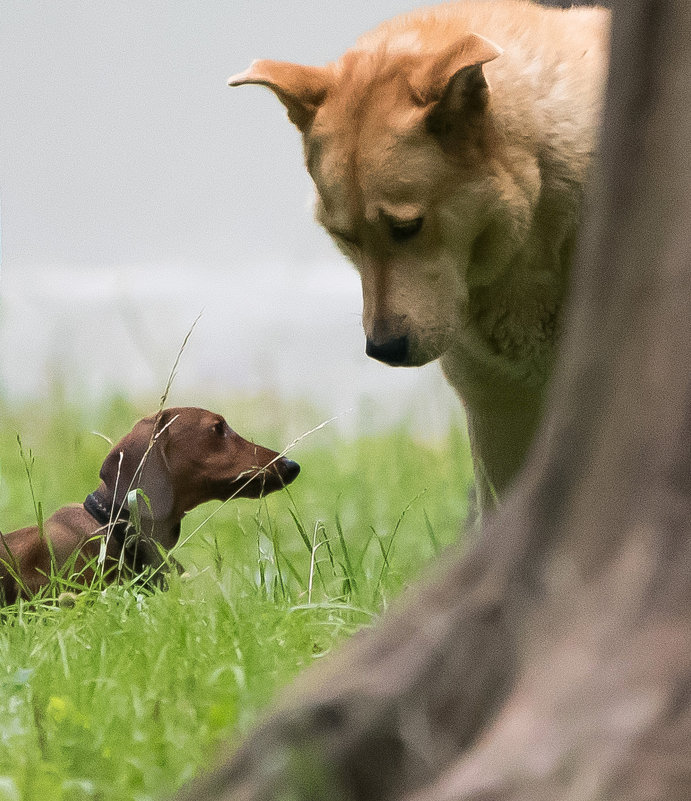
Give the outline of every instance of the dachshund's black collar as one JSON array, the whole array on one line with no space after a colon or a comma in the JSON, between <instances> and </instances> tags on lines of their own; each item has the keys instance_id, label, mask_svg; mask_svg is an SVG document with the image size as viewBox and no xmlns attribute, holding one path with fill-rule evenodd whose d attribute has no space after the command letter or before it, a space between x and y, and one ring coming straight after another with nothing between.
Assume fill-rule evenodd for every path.
<instances>
[{"instance_id":1,"label":"dachshund's black collar","mask_svg":"<svg viewBox=\"0 0 691 801\"><path fill-rule=\"evenodd\" d=\"M87 496L83 504L86 511L102 526L107 526L111 536L113 537L121 549L124 547L126 535L129 525L129 511L125 508L121 508L115 517L111 502L107 504L97 490Z\"/></svg>"},{"instance_id":2,"label":"dachshund's black collar","mask_svg":"<svg viewBox=\"0 0 691 801\"><path fill-rule=\"evenodd\" d=\"M134 528L131 524L128 508L120 508L115 516L112 508L113 502L105 500L96 490L85 499L83 507L104 529L114 539L124 556L125 563L135 576L138 582L145 584L151 580L158 585L165 581L164 573L167 572L168 566L163 564L156 548L151 546L146 537L132 536ZM180 533L180 522L171 530L176 542ZM181 574L183 568L170 556L169 563L175 566ZM153 577L144 574L147 568L153 569Z\"/></svg>"}]
</instances>

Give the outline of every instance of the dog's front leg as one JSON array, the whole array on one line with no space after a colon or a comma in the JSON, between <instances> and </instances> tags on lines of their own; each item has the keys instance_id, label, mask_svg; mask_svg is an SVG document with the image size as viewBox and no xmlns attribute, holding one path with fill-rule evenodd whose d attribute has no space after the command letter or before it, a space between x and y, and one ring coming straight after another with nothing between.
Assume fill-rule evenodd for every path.
<instances>
[{"instance_id":1,"label":"dog's front leg","mask_svg":"<svg viewBox=\"0 0 691 801\"><path fill-rule=\"evenodd\" d=\"M527 384L521 381L499 376L464 353L451 353L441 361L446 378L454 387L465 408L475 475L476 497L480 510L491 510L504 497L524 464L542 417L544 385Z\"/></svg>"}]
</instances>

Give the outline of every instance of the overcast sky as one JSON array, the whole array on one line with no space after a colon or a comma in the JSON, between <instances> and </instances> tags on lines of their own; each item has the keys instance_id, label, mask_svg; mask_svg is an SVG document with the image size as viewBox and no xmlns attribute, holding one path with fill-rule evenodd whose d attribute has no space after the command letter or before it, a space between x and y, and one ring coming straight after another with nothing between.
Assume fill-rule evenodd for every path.
<instances>
[{"instance_id":1,"label":"overcast sky","mask_svg":"<svg viewBox=\"0 0 691 801\"><path fill-rule=\"evenodd\" d=\"M320 259L335 252L311 219L309 181L303 166L298 134L288 122L283 108L268 90L256 87L227 88L226 78L259 56L321 64L338 56L362 32L385 19L423 3L412 0L104 0L0 0L0 195L5 268L21 264L242 263L280 258L295 261Z\"/></svg>"},{"instance_id":2,"label":"overcast sky","mask_svg":"<svg viewBox=\"0 0 691 801\"><path fill-rule=\"evenodd\" d=\"M133 396L160 394L179 346L193 319L204 310L178 371L173 401L204 405L209 394L269 392L283 397L308 397L331 417L369 397L390 422L412 409L427 427L458 406L436 367L395 371L364 356L359 279L311 218L311 184L303 165L300 139L274 95L260 87L227 88L227 78L260 56L319 64L337 58L367 28L422 3L415 0L27 0L0 0L0 191L3 263L0 285L0 396L17 398L50 396L56 384L70 397L78 400L115 392Z\"/></svg>"}]
</instances>

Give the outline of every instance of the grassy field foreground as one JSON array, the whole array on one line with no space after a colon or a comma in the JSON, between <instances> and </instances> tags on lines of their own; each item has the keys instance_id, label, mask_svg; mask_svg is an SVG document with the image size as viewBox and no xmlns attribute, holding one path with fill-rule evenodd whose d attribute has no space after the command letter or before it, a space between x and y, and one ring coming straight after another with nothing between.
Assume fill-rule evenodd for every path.
<instances>
[{"instance_id":1,"label":"grassy field foreground","mask_svg":"<svg viewBox=\"0 0 691 801\"><path fill-rule=\"evenodd\" d=\"M348 440L327 426L300 440L289 455L301 463L302 473L291 487L264 500L206 504L183 521L183 536L190 539L176 554L188 573L171 579L170 591L146 594L134 588L115 587L81 594L72 607L46 599L8 608L0 625L0 801L164 799L213 760L220 743L239 737L293 675L330 652L339 641L373 620L443 546L457 539L472 475L467 444L460 429L453 429L443 443L418 443L405 428ZM88 412L59 404L16 410L0 407L0 530L8 531L37 520L29 480L46 516L63 503L81 501L98 483L98 471L109 446L93 429L116 440L153 407L138 408L116 400ZM295 438L295 414L270 403L214 404L241 434L279 450ZM314 415L303 431L321 422Z\"/></svg>"}]
</instances>

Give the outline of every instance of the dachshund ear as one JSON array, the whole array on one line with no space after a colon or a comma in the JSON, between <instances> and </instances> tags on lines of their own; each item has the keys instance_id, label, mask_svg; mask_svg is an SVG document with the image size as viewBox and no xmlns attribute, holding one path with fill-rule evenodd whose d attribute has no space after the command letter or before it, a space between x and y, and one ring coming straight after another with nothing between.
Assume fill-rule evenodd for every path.
<instances>
[{"instance_id":1,"label":"dachshund ear","mask_svg":"<svg viewBox=\"0 0 691 801\"><path fill-rule=\"evenodd\" d=\"M104 461L99 475L109 495L117 505L121 504L128 491L134 487L141 473L142 461L149 444L153 430L154 418L147 418L138 422L131 431L120 440L112 449Z\"/></svg>"},{"instance_id":2,"label":"dachshund ear","mask_svg":"<svg viewBox=\"0 0 691 801\"><path fill-rule=\"evenodd\" d=\"M167 443L167 431L157 438L145 458L140 480L136 483L148 500L148 504L140 501L139 507L141 516L148 519L163 520L169 517L173 509L174 493L165 453L165 447Z\"/></svg>"},{"instance_id":3,"label":"dachshund ear","mask_svg":"<svg viewBox=\"0 0 691 801\"><path fill-rule=\"evenodd\" d=\"M170 514L173 504L173 491L166 462L165 449L168 439L166 426L169 420L164 413L144 419L137 423L129 434L122 438L106 457L99 475L112 502L118 509L130 491L139 487L147 497L152 510L143 501L140 505L142 516L146 518L163 519ZM154 437L154 424L159 435Z\"/></svg>"}]
</instances>

